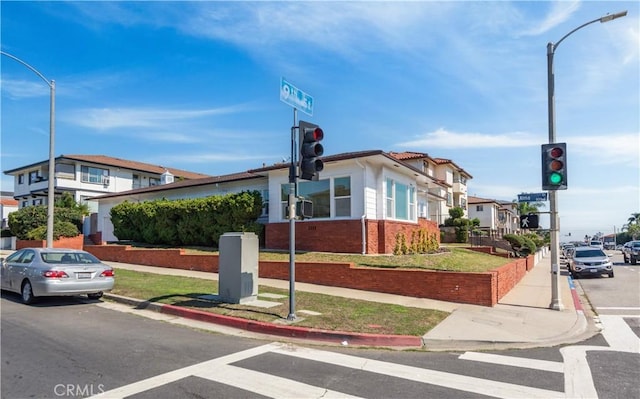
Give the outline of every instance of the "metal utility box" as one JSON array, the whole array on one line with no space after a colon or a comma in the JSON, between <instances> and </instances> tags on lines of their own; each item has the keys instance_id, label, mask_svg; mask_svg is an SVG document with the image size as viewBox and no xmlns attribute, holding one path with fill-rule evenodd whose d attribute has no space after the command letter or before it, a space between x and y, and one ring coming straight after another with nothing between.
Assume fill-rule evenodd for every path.
<instances>
[{"instance_id":1,"label":"metal utility box","mask_svg":"<svg viewBox=\"0 0 640 399\"><path fill-rule=\"evenodd\" d=\"M218 296L223 302L240 304L257 300L258 290L258 275L259 243L257 235L251 232L246 233L238 232L224 233L220 238L219 247L219 285Z\"/></svg>"}]
</instances>

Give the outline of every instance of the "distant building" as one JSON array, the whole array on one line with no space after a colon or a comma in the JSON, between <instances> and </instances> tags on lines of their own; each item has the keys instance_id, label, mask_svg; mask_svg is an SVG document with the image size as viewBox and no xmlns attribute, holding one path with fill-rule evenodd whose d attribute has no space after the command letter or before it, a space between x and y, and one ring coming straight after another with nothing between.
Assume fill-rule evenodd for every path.
<instances>
[{"instance_id":1,"label":"distant building","mask_svg":"<svg viewBox=\"0 0 640 399\"><path fill-rule=\"evenodd\" d=\"M469 219L480 219L480 224L479 229L491 237L501 237L506 234L514 234L520 231L519 226L519 217L517 213L517 204L505 201L498 201L494 199L489 199L472 196L468 196L469 210Z\"/></svg>"},{"instance_id":2,"label":"distant building","mask_svg":"<svg viewBox=\"0 0 640 399\"><path fill-rule=\"evenodd\" d=\"M177 180L185 180L202 178L208 175L134 161L101 155L61 155L55 159L55 179L54 188L56 197L66 192L70 193L77 203L87 204L92 212L98 212L97 204L89 199L100 195L159 185ZM35 205L46 205L48 197L49 162L47 160L5 171L6 175L14 176L14 189L13 198L18 201L19 208Z\"/></svg>"},{"instance_id":3,"label":"distant building","mask_svg":"<svg viewBox=\"0 0 640 399\"><path fill-rule=\"evenodd\" d=\"M0 213L2 218L0 228L4 229L8 228L8 215L12 212L18 210L18 201L13 198L13 192L8 192L2 191L0 194Z\"/></svg>"}]
</instances>

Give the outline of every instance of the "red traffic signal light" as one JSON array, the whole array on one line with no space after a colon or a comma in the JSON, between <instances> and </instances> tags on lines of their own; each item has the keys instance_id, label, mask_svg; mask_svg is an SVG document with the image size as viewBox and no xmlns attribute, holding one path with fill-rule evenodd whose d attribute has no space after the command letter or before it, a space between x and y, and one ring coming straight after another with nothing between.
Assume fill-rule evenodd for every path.
<instances>
[{"instance_id":1,"label":"red traffic signal light","mask_svg":"<svg viewBox=\"0 0 640 399\"><path fill-rule=\"evenodd\" d=\"M567 175L566 152L566 143L553 143L551 144L543 144L541 148L542 156L542 190L567 190Z\"/></svg>"},{"instance_id":2,"label":"red traffic signal light","mask_svg":"<svg viewBox=\"0 0 640 399\"><path fill-rule=\"evenodd\" d=\"M324 151L322 144L320 142L324 137L324 132L319 126L305 121L299 121L299 151L300 155L299 174L300 179L311 180L317 179L318 173L323 170L323 162L319 157L323 155Z\"/></svg>"}]
</instances>

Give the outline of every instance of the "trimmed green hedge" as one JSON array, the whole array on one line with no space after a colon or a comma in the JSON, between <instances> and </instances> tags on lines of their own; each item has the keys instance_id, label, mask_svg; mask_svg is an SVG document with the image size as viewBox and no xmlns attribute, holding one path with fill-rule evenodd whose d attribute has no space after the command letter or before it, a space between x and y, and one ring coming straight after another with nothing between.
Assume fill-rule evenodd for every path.
<instances>
[{"instance_id":1,"label":"trimmed green hedge","mask_svg":"<svg viewBox=\"0 0 640 399\"><path fill-rule=\"evenodd\" d=\"M48 217L47 206L43 205L25 207L10 213L8 217L8 223L10 231L20 240L26 240L41 236L40 230L44 229L45 233L45 238L38 239L45 239L46 235L47 221ZM74 237L80 234L82 230L83 214L81 210L73 208L68 208L54 207L54 239L61 237Z\"/></svg>"},{"instance_id":2,"label":"trimmed green hedge","mask_svg":"<svg viewBox=\"0 0 640 399\"><path fill-rule=\"evenodd\" d=\"M252 232L262 236L263 226L256 222L262 211L262 197L258 191L248 191L221 196L212 196L204 198L171 200L164 199L137 203L125 202L113 207L110 213L115 235L120 240L130 240L143 243L179 246L218 246L220 236L227 232Z\"/></svg>"}]
</instances>

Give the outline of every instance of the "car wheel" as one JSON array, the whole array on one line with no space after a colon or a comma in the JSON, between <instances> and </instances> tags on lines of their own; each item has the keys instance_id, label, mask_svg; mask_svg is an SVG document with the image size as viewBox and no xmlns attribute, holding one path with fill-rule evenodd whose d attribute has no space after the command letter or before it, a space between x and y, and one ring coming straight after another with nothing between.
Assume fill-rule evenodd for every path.
<instances>
[{"instance_id":1,"label":"car wheel","mask_svg":"<svg viewBox=\"0 0 640 399\"><path fill-rule=\"evenodd\" d=\"M609 274L608 272L608 277L610 278L614 278L614 272L610 272Z\"/></svg>"},{"instance_id":2,"label":"car wheel","mask_svg":"<svg viewBox=\"0 0 640 399\"><path fill-rule=\"evenodd\" d=\"M630 257L630 262L632 265L636 265L637 263L637 258L633 257Z\"/></svg>"},{"instance_id":3,"label":"car wheel","mask_svg":"<svg viewBox=\"0 0 640 399\"><path fill-rule=\"evenodd\" d=\"M623 255L623 262L625 263L629 263L629 259Z\"/></svg>"},{"instance_id":4,"label":"car wheel","mask_svg":"<svg viewBox=\"0 0 640 399\"><path fill-rule=\"evenodd\" d=\"M93 293L87 294L88 298L91 299L98 299L102 297L103 296L103 292L96 292L98 293Z\"/></svg>"},{"instance_id":5,"label":"car wheel","mask_svg":"<svg viewBox=\"0 0 640 399\"><path fill-rule=\"evenodd\" d=\"M33 303L35 299L35 297L33 294L32 286L29 280L25 280L25 281L22 286L21 293L21 298L23 303L28 305Z\"/></svg>"}]
</instances>

